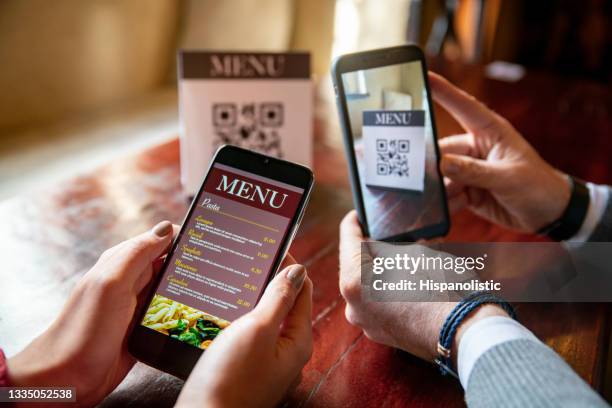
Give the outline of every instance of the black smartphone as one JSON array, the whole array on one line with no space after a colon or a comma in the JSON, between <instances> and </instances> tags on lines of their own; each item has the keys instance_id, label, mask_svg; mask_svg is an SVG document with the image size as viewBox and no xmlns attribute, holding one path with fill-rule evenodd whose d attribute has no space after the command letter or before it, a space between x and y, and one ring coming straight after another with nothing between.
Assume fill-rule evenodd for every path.
<instances>
[{"instance_id":1,"label":"black smartphone","mask_svg":"<svg viewBox=\"0 0 612 408\"><path fill-rule=\"evenodd\" d=\"M349 169L354 202L364 234L376 240L389 241L414 241L447 235L450 225L445 188L439 166L439 156L433 108L424 55L418 47L412 44L339 56L333 63L332 74Z\"/></svg>"},{"instance_id":2,"label":"black smartphone","mask_svg":"<svg viewBox=\"0 0 612 408\"><path fill-rule=\"evenodd\" d=\"M265 288L277 271L300 224L314 181L312 171L306 167L232 146L223 146L216 152L200 189L196 195L168 254L152 291L142 307L129 337L128 345L130 353L141 361L185 380L202 353L222 330L254 307L260 298Z\"/></svg>"}]
</instances>

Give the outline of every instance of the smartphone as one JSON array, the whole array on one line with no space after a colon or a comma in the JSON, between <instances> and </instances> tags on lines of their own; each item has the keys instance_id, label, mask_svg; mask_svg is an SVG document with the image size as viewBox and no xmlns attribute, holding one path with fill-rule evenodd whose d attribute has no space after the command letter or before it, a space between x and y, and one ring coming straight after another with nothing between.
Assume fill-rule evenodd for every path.
<instances>
[{"instance_id":1,"label":"smartphone","mask_svg":"<svg viewBox=\"0 0 612 408\"><path fill-rule=\"evenodd\" d=\"M447 235L450 225L445 188L439 166L439 156L433 108L424 55L416 45L401 46L343 55L335 60L332 67L332 75L348 163L354 202L364 234L376 240L389 241L413 241Z\"/></svg>"},{"instance_id":2,"label":"smartphone","mask_svg":"<svg viewBox=\"0 0 612 408\"><path fill-rule=\"evenodd\" d=\"M216 153L168 254L152 290L141 309L128 340L128 347L131 354L144 363L184 379L188 376L199 357L220 332L241 316L254 308L265 288L277 271L299 226L312 189L314 178L311 170L303 166L232 146L223 146Z\"/></svg>"}]
</instances>

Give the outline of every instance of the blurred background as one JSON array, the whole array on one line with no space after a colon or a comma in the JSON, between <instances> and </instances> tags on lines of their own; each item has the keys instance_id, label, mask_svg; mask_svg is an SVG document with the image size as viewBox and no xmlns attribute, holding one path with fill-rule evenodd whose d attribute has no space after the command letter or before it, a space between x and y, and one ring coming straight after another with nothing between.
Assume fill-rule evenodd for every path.
<instances>
[{"instance_id":1,"label":"blurred background","mask_svg":"<svg viewBox=\"0 0 612 408\"><path fill-rule=\"evenodd\" d=\"M176 136L178 129L175 60L177 48L252 50L306 50L312 52L314 79L319 84L327 82L331 58L341 53L411 42L419 43L430 55L477 64L506 61L517 65L494 64L489 72L508 80L519 80L524 68L550 71L558 74L611 84L611 2L602 0L567 1L483 0L160 0L2 0L0 9L0 199L91 169L115 157Z\"/></svg>"}]
</instances>

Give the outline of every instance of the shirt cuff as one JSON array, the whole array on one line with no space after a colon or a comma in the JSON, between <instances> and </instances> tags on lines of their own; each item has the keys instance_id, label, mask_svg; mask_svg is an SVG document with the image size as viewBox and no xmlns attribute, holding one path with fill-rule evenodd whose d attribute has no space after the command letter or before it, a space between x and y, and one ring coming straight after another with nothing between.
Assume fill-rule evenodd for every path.
<instances>
[{"instance_id":1,"label":"shirt cuff","mask_svg":"<svg viewBox=\"0 0 612 408\"><path fill-rule=\"evenodd\" d=\"M530 331L515 320L508 317L498 316L492 316L483 319L473 324L466 330L461 339L458 349L457 363L459 379L464 389L467 389L469 378L477 360L489 350L495 346L508 341L519 339L530 339L534 341L539 342L536 336Z\"/></svg>"},{"instance_id":2,"label":"shirt cuff","mask_svg":"<svg viewBox=\"0 0 612 408\"><path fill-rule=\"evenodd\" d=\"M599 223L601 219L607 204L609 187L602 185L598 185L591 183L587 183L587 187L589 190L590 202L585 219L581 227L575 235L568 240L571 242L586 242L592 234Z\"/></svg>"}]
</instances>

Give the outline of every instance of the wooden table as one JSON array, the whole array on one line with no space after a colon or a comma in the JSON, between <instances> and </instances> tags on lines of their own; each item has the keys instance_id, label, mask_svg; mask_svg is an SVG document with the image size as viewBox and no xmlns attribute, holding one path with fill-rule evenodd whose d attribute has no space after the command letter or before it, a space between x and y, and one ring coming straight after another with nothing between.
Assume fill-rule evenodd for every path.
<instances>
[{"instance_id":1,"label":"wooden table","mask_svg":"<svg viewBox=\"0 0 612 408\"><path fill-rule=\"evenodd\" d=\"M46 327L58 312L69 291L105 248L149 228L162 218L180 222L188 205L179 186L178 141L171 141L131 157L121 158L91 173L0 204L0 255L4 265L0 271L0 343L11 356ZM405 353L372 343L357 329L349 325L344 318L344 302L338 291L338 222L352 206L336 116L326 85L317 102L315 160L317 185L298 236L291 249L294 258L307 265L315 286L313 319L315 346L312 358L303 372L303 380L289 400L291 406L460 406L464 405L461 387L453 380L440 376L434 367ZM611 92L602 86L532 73L518 83L512 84L485 79L481 67L437 63L432 67L474 94L510 120L536 147L546 159L564 170L593 181L612 183L609 167L609 112ZM604 352L608 341L608 305L594 304L522 304L519 311L522 321L552 347L588 382L596 387L600 384ZM103 402L102 406L171 406L181 388L181 381L138 363L125 381ZM450 239L456 241L502 241L535 239L496 228L466 212L453 215ZM439 133L446 135L460 130L447 114L437 110Z\"/></svg>"}]
</instances>

